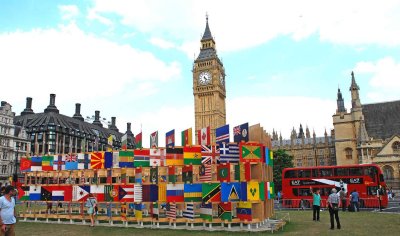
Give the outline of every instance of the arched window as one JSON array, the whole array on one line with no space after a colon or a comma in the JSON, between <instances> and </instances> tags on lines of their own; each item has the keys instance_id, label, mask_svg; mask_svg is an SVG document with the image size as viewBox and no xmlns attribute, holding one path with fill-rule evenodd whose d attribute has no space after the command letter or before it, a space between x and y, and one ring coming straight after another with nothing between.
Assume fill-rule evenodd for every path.
<instances>
[{"instance_id":1,"label":"arched window","mask_svg":"<svg viewBox=\"0 0 400 236\"><path fill-rule=\"evenodd\" d=\"M393 167L389 166L390 165L386 165L382 168L383 172L383 173L385 180L392 180L394 177L394 171Z\"/></svg>"},{"instance_id":2,"label":"arched window","mask_svg":"<svg viewBox=\"0 0 400 236\"><path fill-rule=\"evenodd\" d=\"M345 149L345 154L347 159L352 159L352 152L353 152L352 148L348 148L350 147L346 148Z\"/></svg>"},{"instance_id":3,"label":"arched window","mask_svg":"<svg viewBox=\"0 0 400 236\"><path fill-rule=\"evenodd\" d=\"M394 143L393 141L392 148L394 153L400 153L400 142L399 141L395 141Z\"/></svg>"}]
</instances>

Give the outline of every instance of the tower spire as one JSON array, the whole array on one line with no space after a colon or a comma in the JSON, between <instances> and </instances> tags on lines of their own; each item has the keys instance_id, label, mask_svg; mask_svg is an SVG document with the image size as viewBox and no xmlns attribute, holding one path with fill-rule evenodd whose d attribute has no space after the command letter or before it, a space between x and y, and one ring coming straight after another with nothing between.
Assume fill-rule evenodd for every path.
<instances>
[{"instance_id":1,"label":"tower spire","mask_svg":"<svg viewBox=\"0 0 400 236\"><path fill-rule=\"evenodd\" d=\"M208 21L208 17L209 19L208 13L206 13L206 25L204 33L202 38L201 41L210 40L210 39L214 40L213 39L209 26Z\"/></svg>"},{"instance_id":2,"label":"tower spire","mask_svg":"<svg viewBox=\"0 0 400 236\"><path fill-rule=\"evenodd\" d=\"M345 105L344 107L344 102L342 94L340 90L340 88L338 88L337 97L337 113L344 112L346 112Z\"/></svg>"},{"instance_id":3,"label":"tower spire","mask_svg":"<svg viewBox=\"0 0 400 236\"><path fill-rule=\"evenodd\" d=\"M352 70L351 74L352 78L350 89L349 89L351 93L352 103L352 110L356 110L361 109L361 104L359 96L359 92L358 92L360 89L355 80L354 72Z\"/></svg>"}]
</instances>

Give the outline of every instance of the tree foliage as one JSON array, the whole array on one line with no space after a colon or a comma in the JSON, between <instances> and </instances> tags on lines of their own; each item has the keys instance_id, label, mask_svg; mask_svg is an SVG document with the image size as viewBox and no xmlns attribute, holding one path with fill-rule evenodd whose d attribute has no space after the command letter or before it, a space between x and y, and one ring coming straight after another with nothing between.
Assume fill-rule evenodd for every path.
<instances>
[{"instance_id":1,"label":"tree foliage","mask_svg":"<svg viewBox=\"0 0 400 236\"><path fill-rule=\"evenodd\" d=\"M274 163L273 170L274 183L276 191L282 190L282 173L284 168L287 168L294 167L293 159L294 158L285 152L287 151L279 149L279 150L273 152Z\"/></svg>"}]
</instances>

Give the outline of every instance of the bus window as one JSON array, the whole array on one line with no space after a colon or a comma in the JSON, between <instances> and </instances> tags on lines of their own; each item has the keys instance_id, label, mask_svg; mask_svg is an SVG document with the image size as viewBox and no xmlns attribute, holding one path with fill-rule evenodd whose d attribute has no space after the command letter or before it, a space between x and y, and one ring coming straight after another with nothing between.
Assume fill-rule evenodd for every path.
<instances>
[{"instance_id":1,"label":"bus window","mask_svg":"<svg viewBox=\"0 0 400 236\"><path fill-rule=\"evenodd\" d=\"M358 176L362 175L362 168L349 168L349 175L352 176Z\"/></svg>"},{"instance_id":2,"label":"bus window","mask_svg":"<svg viewBox=\"0 0 400 236\"><path fill-rule=\"evenodd\" d=\"M320 169L320 177L332 176L332 169Z\"/></svg>"},{"instance_id":3,"label":"bus window","mask_svg":"<svg viewBox=\"0 0 400 236\"><path fill-rule=\"evenodd\" d=\"M295 173L298 171L294 170L289 170L285 172L285 176L283 177L288 178L297 178L297 174Z\"/></svg>"},{"instance_id":4,"label":"bus window","mask_svg":"<svg viewBox=\"0 0 400 236\"><path fill-rule=\"evenodd\" d=\"M379 177L380 178L380 182L384 182L384 179L383 174L380 174Z\"/></svg>"},{"instance_id":5,"label":"bus window","mask_svg":"<svg viewBox=\"0 0 400 236\"><path fill-rule=\"evenodd\" d=\"M336 168L335 170L334 168L335 176L348 176L348 169L346 168Z\"/></svg>"},{"instance_id":6,"label":"bus window","mask_svg":"<svg viewBox=\"0 0 400 236\"><path fill-rule=\"evenodd\" d=\"M302 196L310 196L311 194L310 189L308 188L300 188L299 191L299 195Z\"/></svg>"},{"instance_id":7,"label":"bus window","mask_svg":"<svg viewBox=\"0 0 400 236\"><path fill-rule=\"evenodd\" d=\"M311 177L311 170L299 170L298 175L299 178L307 178Z\"/></svg>"},{"instance_id":8,"label":"bus window","mask_svg":"<svg viewBox=\"0 0 400 236\"><path fill-rule=\"evenodd\" d=\"M316 169L312 169L312 176L314 177L318 177L318 170Z\"/></svg>"},{"instance_id":9,"label":"bus window","mask_svg":"<svg viewBox=\"0 0 400 236\"><path fill-rule=\"evenodd\" d=\"M371 186L367 187L367 195L374 196L372 195L376 195L378 187L376 186Z\"/></svg>"},{"instance_id":10,"label":"bus window","mask_svg":"<svg viewBox=\"0 0 400 236\"><path fill-rule=\"evenodd\" d=\"M298 189L297 188L293 188L292 191L294 196L299 196L298 191Z\"/></svg>"},{"instance_id":11,"label":"bus window","mask_svg":"<svg viewBox=\"0 0 400 236\"><path fill-rule=\"evenodd\" d=\"M375 181L375 179L377 172L377 168L373 166L368 166L370 167L365 167L364 171L364 175L368 175L371 179Z\"/></svg>"}]
</instances>

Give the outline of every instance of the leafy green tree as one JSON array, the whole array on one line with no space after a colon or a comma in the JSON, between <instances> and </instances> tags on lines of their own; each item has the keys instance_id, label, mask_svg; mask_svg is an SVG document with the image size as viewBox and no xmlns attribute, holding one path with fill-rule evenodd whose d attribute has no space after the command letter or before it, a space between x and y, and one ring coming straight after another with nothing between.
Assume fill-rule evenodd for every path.
<instances>
[{"instance_id":1,"label":"leafy green tree","mask_svg":"<svg viewBox=\"0 0 400 236\"><path fill-rule=\"evenodd\" d=\"M272 161L274 162L273 171L274 183L276 191L282 190L282 173L284 168L287 168L294 167L293 158L294 157L288 154L287 154L285 150L278 149L280 150L274 151L273 156L274 160Z\"/></svg>"}]
</instances>

